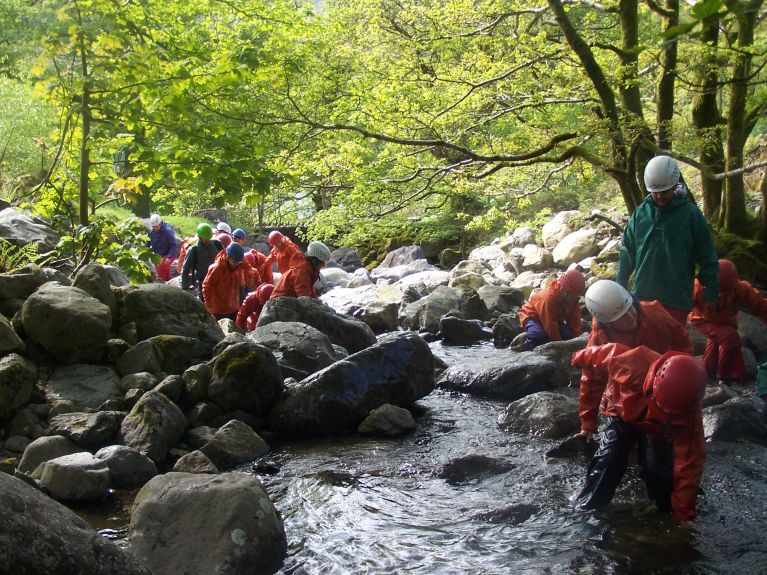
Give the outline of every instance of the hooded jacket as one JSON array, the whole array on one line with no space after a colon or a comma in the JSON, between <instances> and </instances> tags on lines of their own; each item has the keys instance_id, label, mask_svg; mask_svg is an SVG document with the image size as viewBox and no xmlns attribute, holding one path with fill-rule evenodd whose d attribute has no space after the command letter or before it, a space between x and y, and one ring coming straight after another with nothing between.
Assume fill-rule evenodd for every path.
<instances>
[{"instance_id":1,"label":"hooded jacket","mask_svg":"<svg viewBox=\"0 0 767 575\"><path fill-rule=\"evenodd\" d=\"M226 251L220 251L216 257L215 263L210 267L202 285L204 303L207 309L214 315L223 315L236 314L240 308L239 294L241 285L243 285L243 273L240 265L234 268L230 265Z\"/></svg>"},{"instance_id":2,"label":"hooded jacket","mask_svg":"<svg viewBox=\"0 0 767 575\"><path fill-rule=\"evenodd\" d=\"M550 341L558 341L562 339L559 326L560 322L564 321L570 329L574 338L582 334L581 309L578 296L570 296L566 305L563 300L563 291L558 280L553 280L547 289L534 293L519 311L520 324L524 326L526 319L536 319L540 321Z\"/></svg>"},{"instance_id":3,"label":"hooded jacket","mask_svg":"<svg viewBox=\"0 0 767 575\"><path fill-rule=\"evenodd\" d=\"M178 248L174 232L165 222L161 222L160 226L158 230L151 229L149 232L150 243L150 247L154 253L158 254L170 260L176 259L178 252Z\"/></svg>"},{"instance_id":4,"label":"hooded jacket","mask_svg":"<svg viewBox=\"0 0 767 575\"><path fill-rule=\"evenodd\" d=\"M643 301L659 300L665 305L683 310L690 310L693 304L692 294L696 263L700 268L699 277L705 288L704 300L714 302L718 297L718 260L709 226L699 208L687 196L674 196L666 206L657 205L649 193L644 202L635 209L624 231L616 281ZM630 283L631 273L634 280Z\"/></svg>"},{"instance_id":5,"label":"hooded jacket","mask_svg":"<svg viewBox=\"0 0 767 575\"><path fill-rule=\"evenodd\" d=\"M642 432L671 441L674 455L673 476L673 487L671 502L674 518L678 520L689 520L695 517L696 500L705 460L705 440L700 406L689 416L668 421L667 417L656 411L648 399L648 391L652 385L656 372L670 356L680 355L676 352L669 352L662 355L644 346L628 349L618 344L610 344L606 346L587 348L574 354L573 364L586 370L604 371L609 382L602 397L600 409L605 416L616 417L639 428Z\"/></svg>"},{"instance_id":6,"label":"hooded jacket","mask_svg":"<svg viewBox=\"0 0 767 575\"><path fill-rule=\"evenodd\" d=\"M704 288L696 279L693 295L694 307L688 317L690 323L708 322L717 325L728 325L737 328L737 315L740 309L744 308L767 324L767 299L763 298L760 292L747 281L739 280L734 289L726 293L720 292L716 306L708 305L703 296Z\"/></svg>"},{"instance_id":7,"label":"hooded jacket","mask_svg":"<svg viewBox=\"0 0 767 575\"><path fill-rule=\"evenodd\" d=\"M181 272L181 288L186 289L202 283L206 276L210 267L215 262L217 255L224 249L218 240L211 239L207 244L202 241L199 241L186 251Z\"/></svg>"},{"instance_id":8,"label":"hooded jacket","mask_svg":"<svg viewBox=\"0 0 767 575\"><path fill-rule=\"evenodd\" d=\"M272 294L270 299L281 297L295 297L308 296L316 299L318 296L314 288L314 284L319 278L319 270L315 270L303 254L298 253L291 262L290 267L279 279Z\"/></svg>"},{"instance_id":9,"label":"hooded jacket","mask_svg":"<svg viewBox=\"0 0 767 575\"><path fill-rule=\"evenodd\" d=\"M270 265L272 261L276 261L278 270L282 274L286 273L291 268L291 262L294 256L301 253L300 248L288 238L284 236L284 241L281 247L272 247L270 254L267 259Z\"/></svg>"}]
</instances>

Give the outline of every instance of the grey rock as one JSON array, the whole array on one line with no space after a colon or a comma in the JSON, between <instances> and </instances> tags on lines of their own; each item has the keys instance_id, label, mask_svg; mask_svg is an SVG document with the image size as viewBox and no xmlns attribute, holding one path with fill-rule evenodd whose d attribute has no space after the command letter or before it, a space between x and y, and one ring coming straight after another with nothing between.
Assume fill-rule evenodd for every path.
<instances>
[{"instance_id":1,"label":"grey rock","mask_svg":"<svg viewBox=\"0 0 767 575\"><path fill-rule=\"evenodd\" d=\"M91 453L82 452L63 456L41 463L40 487L56 499L66 501L99 501L104 499L108 493L110 485L110 472L105 462L94 457Z\"/></svg>"},{"instance_id":2,"label":"grey rock","mask_svg":"<svg viewBox=\"0 0 767 575\"><path fill-rule=\"evenodd\" d=\"M146 455L156 463L162 463L166 460L169 450L178 443L186 430L187 424L186 418L179 408L165 396L154 391L149 391L143 395L123 421L120 430L120 437L125 445L133 448Z\"/></svg>"},{"instance_id":3,"label":"grey rock","mask_svg":"<svg viewBox=\"0 0 767 575\"><path fill-rule=\"evenodd\" d=\"M119 385L120 380L116 372L109 367L89 364L74 364L59 368L52 375L47 384L47 395L49 399L58 400L69 400L79 409L96 408L109 399L121 399L122 395Z\"/></svg>"},{"instance_id":4,"label":"grey rock","mask_svg":"<svg viewBox=\"0 0 767 575\"><path fill-rule=\"evenodd\" d=\"M508 405L500 415L497 420L499 427L507 431L550 439L557 438L563 438L576 433L580 430L580 422L578 414L578 401L564 394L549 392L538 392L522 398Z\"/></svg>"},{"instance_id":5,"label":"grey rock","mask_svg":"<svg viewBox=\"0 0 767 575\"><path fill-rule=\"evenodd\" d=\"M224 470L230 469L244 462L251 462L269 451L269 447L264 440L247 425L239 420L232 420L219 429L207 443L198 450L204 454L213 462L217 469Z\"/></svg>"},{"instance_id":6,"label":"grey rock","mask_svg":"<svg viewBox=\"0 0 767 575\"><path fill-rule=\"evenodd\" d=\"M362 422L358 428L358 432L364 435L369 435L381 437L395 437L403 435L415 429L416 423L410 411L401 407L389 404L385 404L372 411Z\"/></svg>"},{"instance_id":7,"label":"grey rock","mask_svg":"<svg viewBox=\"0 0 767 575\"><path fill-rule=\"evenodd\" d=\"M145 455L130 447L119 445L113 445L102 448L95 453L95 458L104 461L109 469L111 476L112 487L130 489L142 486L158 473L155 463Z\"/></svg>"},{"instance_id":8,"label":"grey rock","mask_svg":"<svg viewBox=\"0 0 767 575\"><path fill-rule=\"evenodd\" d=\"M88 413L78 412L63 414L52 417L49 423L49 434L61 435L70 439L79 446L85 449L97 449L112 443L125 416L125 412L103 411L94 413Z\"/></svg>"}]
</instances>

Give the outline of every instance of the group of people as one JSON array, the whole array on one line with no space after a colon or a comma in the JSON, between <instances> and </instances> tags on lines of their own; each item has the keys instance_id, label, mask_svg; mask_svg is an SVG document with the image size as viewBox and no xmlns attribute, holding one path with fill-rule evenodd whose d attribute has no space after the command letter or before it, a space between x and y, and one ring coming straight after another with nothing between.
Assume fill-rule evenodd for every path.
<instances>
[{"instance_id":1,"label":"group of people","mask_svg":"<svg viewBox=\"0 0 767 575\"><path fill-rule=\"evenodd\" d=\"M767 324L767 300L748 282L740 279L735 263L717 256L710 228L696 204L690 198L676 162L668 156L658 156L649 161L643 174L648 197L633 213L624 231L616 281L598 280L587 289L580 270L570 270L531 297L519 312L525 334L524 349L532 349L545 342L575 338L582 332L579 299L583 295L593 323L586 348L573 354L572 365L581 369L579 396L580 436L589 442L597 431L598 411L604 416L598 448L589 465L585 484L576 501L580 509L598 509L610 502L625 472L630 451L636 446L640 475L659 510L669 510L678 521L695 518L697 498L705 457L701 404L707 382L716 380L722 383L740 382L747 377L737 327L737 312L744 307ZM687 321L708 339L702 361L693 356L693 347L686 327Z\"/></svg>"},{"instance_id":2,"label":"group of people","mask_svg":"<svg viewBox=\"0 0 767 575\"><path fill-rule=\"evenodd\" d=\"M318 297L314 285L319 278L320 269L331 259L330 249L322 242L314 241L309 244L305 253L288 237L276 230L268 234L270 252L267 256L257 250L246 247L247 233L240 228L233 230L226 222L219 222L215 229L208 223L198 223L195 237L184 240L179 250L172 229L156 214L152 214L148 222L150 226L150 248L163 258L157 268L157 277L168 282L172 276L172 264L181 277L181 287L196 294L216 319L232 318L243 330L252 331L263 308L269 299L280 297ZM273 270L275 264L280 275L276 285Z\"/></svg>"}]
</instances>

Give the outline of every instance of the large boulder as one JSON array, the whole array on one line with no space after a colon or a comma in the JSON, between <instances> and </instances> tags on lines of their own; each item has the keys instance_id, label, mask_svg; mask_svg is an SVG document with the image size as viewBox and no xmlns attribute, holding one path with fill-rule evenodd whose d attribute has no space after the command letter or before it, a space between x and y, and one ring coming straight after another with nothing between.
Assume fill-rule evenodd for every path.
<instances>
[{"instance_id":1,"label":"large boulder","mask_svg":"<svg viewBox=\"0 0 767 575\"><path fill-rule=\"evenodd\" d=\"M29 474L33 473L41 463L63 456L85 451L72 441L64 436L54 435L41 437L35 440L28 445L25 450L22 457L17 466L18 471Z\"/></svg>"},{"instance_id":2,"label":"large boulder","mask_svg":"<svg viewBox=\"0 0 767 575\"><path fill-rule=\"evenodd\" d=\"M213 346L223 339L224 335L218 323L203 305L201 301L188 292L169 285L153 283L144 285L134 285L114 288L120 312L116 322L118 333L135 333L135 343L159 335L176 335L194 338Z\"/></svg>"},{"instance_id":3,"label":"large boulder","mask_svg":"<svg viewBox=\"0 0 767 575\"><path fill-rule=\"evenodd\" d=\"M0 421L10 418L29 401L35 384L38 378L37 368L28 360L18 354L12 353L0 359Z\"/></svg>"},{"instance_id":4,"label":"large boulder","mask_svg":"<svg viewBox=\"0 0 767 575\"><path fill-rule=\"evenodd\" d=\"M278 570L286 555L287 543L282 520L262 485L254 476L238 473L228 473L220 475L195 474L171 472L154 478L142 488L135 500L131 514L130 530L131 550L156 575L200 574L257 575L270 575Z\"/></svg>"},{"instance_id":5,"label":"large boulder","mask_svg":"<svg viewBox=\"0 0 767 575\"><path fill-rule=\"evenodd\" d=\"M306 324L297 322L274 322L257 328L246 336L251 340L266 347L271 350L282 370L284 376L300 380L340 359L329 338L318 330Z\"/></svg>"},{"instance_id":6,"label":"large boulder","mask_svg":"<svg viewBox=\"0 0 767 575\"><path fill-rule=\"evenodd\" d=\"M552 379L557 369L556 363L533 352L516 353L509 351L505 353L499 353L497 357L464 362L450 367L443 372L436 384L439 388L503 400L514 401L532 393L551 390L553 385Z\"/></svg>"},{"instance_id":7,"label":"large boulder","mask_svg":"<svg viewBox=\"0 0 767 575\"><path fill-rule=\"evenodd\" d=\"M405 328L418 331L425 331L435 334L439 331L441 318L450 311L460 309L462 298L462 291L445 286L439 286L430 294L406 306L401 312L399 321Z\"/></svg>"},{"instance_id":8,"label":"large boulder","mask_svg":"<svg viewBox=\"0 0 767 575\"><path fill-rule=\"evenodd\" d=\"M554 263L554 258L549 250L536 244L527 244L522 250L522 257L521 268L525 270L537 271L541 271L552 267Z\"/></svg>"},{"instance_id":9,"label":"large boulder","mask_svg":"<svg viewBox=\"0 0 767 575\"><path fill-rule=\"evenodd\" d=\"M277 401L271 413L271 428L275 434L282 436L317 436L353 432L371 410L387 403L405 407L430 393L434 385L434 358L427 344L416 334L409 332L399 332L383 336L379 342L297 383L288 383L286 391Z\"/></svg>"},{"instance_id":10,"label":"large boulder","mask_svg":"<svg viewBox=\"0 0 767 575\"><path fill-rule=\"evenodd\" d=\"M573 263L577 263L587 257L596 255L599 251L597 232L592 229L581 229L568 235L559 242L553 250L552 254L555 262L561 266L567 266Z\"/></svg>"},{"instance_id":11,"label":"large boulder","mask_svg":"<svg viewBox=\"0 0 767 575\"><path fill-rule=\"evenodd\" d=\"M439 270L435 268L406 275L394 283L393 286L401 291L403 294L408 291L414 289L422 295L426 295L432 293L438 286L447 286L450 278L450 272L445 270Z\"/></svg>"},{"instance_id":12,"label":"large boulder","mask_svg":"<svg viewBox=\"0 0 767 575\"><path fill-rule=\"evenodd\" d=\"M69 439L82 448L89 450L95 450L113 443L122 422L125 416L125 412L115 411L100 411L95 413L79 412L64 413L53 416L49 423L49 434L60 435Z\"/></svg>"},{"instance_id":13,"label":"large boulder","mask_svg":"<svg viewBox=\"0 0 767 575\"><path fill-rule=\"evenodd\" d=\"M219 429L208 442L199 449L215 466L219 470L224 470L232 468L242 463L251 462L268 452L269 448L265 441L248 425L238 420L231 420Z\"/></svg>"},{"instance_id":14,"label":"large boulder","mask_svg":"<svg viewBox=\"0 0 767 575\"><path fill-rule=\"evenodd\" d=\"M158 473L156 465L149 457L130 447L119 445L113 445L102 448L95 453L95 458L104 461L110 472L112 486L117 488L132 489L143 485Z\"/></svg>"},{"instance_id":15,"label":"large boulder","mask_svg":"<svg viewBox=\"0 0 767 575\"><path fill-rule=\"evenodd\" d=\"M0 313L0 357L12 352L24 353L26 350L26 345L16 332L11 324L5 316Z\"/></svg>"},{"instance_id":16,"label":"large boulder","mask_svg":"<svg viewBox=\"0 0 767 575\"><path fill-rule=\"evenodd\" d=\"M169 452L181 439L187 427L187 421L182 411L163 394L150 390L141 397L123 421L120 430L120 436L124 445L131 447L146 455L157 464L165 461Z\"/></svg>"},{"instance_id":17,"label":"large boulder","mask_svg":"<svg viewBox=\"0 0 767 575\"><path fill-rule=\"evenodd\" d=\"M398 265L391 267L381 265L373 269L370 273L372 281L376 283L380 282L395 283L407 276L423 272L435 271L438 268L428 263L427 259L418 259L409 263Z\"/></svg>"},{"instance_id":18,"label":"large boulder","mask_svg":"<svg viewBox=\"0 0 767 575\"><path fill-rule=\"evenodd\" d=\"M568 211L558 212L550 221L543 225L541 232L542 241L544 246L548 248L553 248L565 237L574 231L570 224L573 220L581 215L579 211L572 210Z\"/></svg>"},{"instance_id":19,"label":"large boulder","mask_svg":"<svg viewBox=\"0 0 767 575\"><path fill-rule=\"evenodd\" d=\"M85 363L95 362L101 358L106 348L112 322L112 315L108 307L81 289L52 282L43 285L25 301L21 311L21 318L24 330L30 340L41 347L62 364Z\"/></svg>"},{"instance_id":20,"label":"large boulder","mask_svg":"<svg viewBox=\"0 0 767 575\"><path fill-rule=\"evenodd\" d=\"M38 266L29 266L32 268L14 273L0 273L0 300L13 299L25 299L35 291L43 282L42 274Z\"/></svg>"},{"instance_id":21,"label":"large boulder","mask_svg":"<svg viewBox=\"0 0 767 575\"><path fill-rule=\"evenodd\" d=\"M524 303L525 299L524 292L519 289L506 286L500 286L487 285L480 287L477 291L478 295L485 303L488 310L491 315L499 315L513 311L517 307L521 307Z\"/></svg>"},{"instance_id":22,"label":"large boulder","mask_svg":"<svg viewBox=\"0 0 767 575\"><path fill-rule=\"evenodd\" d=\"M40 465L40 487L57 500L68 501L95 502L105 499L110 487L110 472L106 463L87 452L80 452L63 456L44 462Z\"/></svg>"},{"instance_id":23,"label":"large boulder","mask_svg":"<svg viewBox=\"0 0 767 575\"><path fill-rule=\"evenodd\" d=\"M410 264L417 260L425 259L425 254L420 246L412 245L398 248L388 253L378 267L383 268L393 268L402 265Z\"/></svg>"},{"instance_id":24,"label":"large boulder","mask_svg":"<svg viewBox=\"0 0 767 575\"><path fill-rule=\"evenodd\" d=\"M363 268L364 266L355 249L350 247L341 247L331 251L331 260L337 263L344 271L351 273L358 269Z\"/></svg>"},{"instance_id":25,"label":"large boulder","mask_svg":"<svg viewBox=\"0 0 767 575\"><path fill-rule=\"evenodd\" d=\"M764 423L763 412L765 408L764 402L758 399L753 399L737 397L720 404L707 407L703 410L703 423L705 436L708 441L728 441L749 440L764 443L767 438L767 430Z\"/></svg>"},{"instance_id":26,"label":"large boulder","mask_svg":"<svg viewBox=\"0 0 767 575\"><path fill-rule=\"evenodd\" d=\"M72 285L85 291L109 307L113 318L117 316L117 299L111 288L111 283L113 275L107 270L106 266L96 263L89 263L78 271L75 277Z\"/></svg>"},{"instance_id":27,"label":"large boulder","mask_svg":"<svg viewBox=\"0 0 767 575\"><path fill-rule=\"evenodd\" d=\"M0 569L5 573L19 575L33 575L37 574L58 575L150 575L149 571L131 554L99 534L71 510L21 480L0 472Z\"/></svg>"},{"instance_id":28,"label":"large boulder","mask_svg":"<svg viewBox=\"0 0 767 575\"><path fill-rule=\"evenodd\" d=\"M39 253L49 252L57 246L59 239L56 233L45 221L26 212L20 212L10 207L0 210L0 237L19 247L32 243L38 244Z\"/></svg>"},{"instance_id":29,"label":"large boulder","mask_svg":"<svg viewBox=\"0 0 767 575\"><path fill-rule=\"evenodd\" d=\"M52 375L47 384L47 395L50 400L69 400L78 410L95 409L109 399L122 399L123 394L119 388L120 379L117 373L109 367L89 364L76 364L58 368Z\"/></svg>"},{"instance_id":30,"label":"large boulder","mask_svg":"<svg viewBox=\"0 0 767 575\"><path fill-rule=\"evenodd\" d=\"M225 410L240 410L262 418L267 415L275 400L282 390L283 382L283 374L273 353L265 346L249 341L231 345L212 360L212 374L207 390L208 398Z\"/></svg>"},{"instance_id":31,"label":"large boulder","mask_svg":"<svg viewBox=\"0 0 767 575\"><path fill-rule=\"evenodd\" d=\"M282 297L269 300L262 310L257 323L257 328L277 321L288 322L300 322L312 326L324 334L334 343L353 353L372 345L376 340L375 334L364 322L338 313L333 309L316 299L304 296L298 298Z\"/></svg>"},{"instance_id":32,"label":"large boulder","mask_svg":"<svg viewBox=\"0 0 767 575\"><path fill-rule=\"evenodd\" d=\"M176 335L158 335L145 340L154 345L159 352L162 359L160 370L168 374L181 374L190 366L209 360L213 352L213 347L210 342L191 337Z\"/></svg>"},{"instance_id":33,"label":"large boulder","mask_svg":"<svg viewBox=\"0 0 767 575\"><path fill-rule=\"evenodd\" d=\"M564 394L549 392L539 392L524 397L510 404L506 408L499 416L497 422L500 427L508 431L550 439L567 437L578 432L580 428L580 422L578 414L578 401Z\"/></svg>"}]
</instances>

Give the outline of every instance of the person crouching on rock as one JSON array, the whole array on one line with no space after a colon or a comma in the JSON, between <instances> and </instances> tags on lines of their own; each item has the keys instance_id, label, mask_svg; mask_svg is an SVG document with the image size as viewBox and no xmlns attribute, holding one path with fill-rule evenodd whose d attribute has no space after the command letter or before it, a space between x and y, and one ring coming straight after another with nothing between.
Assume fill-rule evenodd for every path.
<instances>
[{"instance_id":1,"label":"person crouching on rock","mask_svg":"<svg viewBox=\"0 0 767 575\"><path fill-rule=\"evenodd\" d=\"M237 325L249 332L254 330L259 316L264 306L273 292L275 286L266 283L261 285L254 291L248 294L238 312L236 320Z\"/></svg>"},{"instance_id":2,"label":"person crouching on rock","mask_svg":"<svg viewBox=\"0 0 767 575\"><path fill-rule=\"evenodd\" d=\"M320 270L330 259L330 250L323 242L313 241L308 246L305 254L297 254L291 261L291 267L279 279L272 294L271 299L282 297L297 297L306 296L318 298L314 285L319 278Z\"/></svg>"},{"instance_id":3,"label":"person crouching on rock","mask_svg":"<svg viewBox=\"0 0 767 575\"><path fill-rule=\"evenodd\" d=\"M700 361L688 354L671 351L661 355L645 346L630 349L622 344L612 343L588 348L574 353L572 363L583 370L582 386L598 378L589 377L590 372L604 371L609 382L601 401L601 411L606 419L602 427L599 448L589 464L585 484L575 503L581 509L600 509L610 502L625 472L631 450L636 444L640 478L646 483L648 495L661 511L671 511L675 520L692 520L696 514L696 502L705 459L705 441L702 420L701 402L707 380L706 371ZM591 431L583 430L577 435L590 439Z\"/></svg>"},{"instance_id":4,"label":"person crouching on rock","mask_svg":"<svg viewBox=\"0 0 767 575\"><path fill-rule=\"evenodd\" d=\"M580 271L574 269L566 272L559 278L552 281L547 289L534 293L520 310L519 318L526 335L522 349L531 350L538 346L550 341L558 341L571 339L582 334L581 309L579 298L585 294L585 279Z\"/></svg>"},{"instance_id":5,"label":"person crouching on rock","mask_svg":"<svg viewBox=\"0 0 767 575\"><path fill-rule=\"evenodd\" d=\"M204 303L207 309L218 319L228 318L234 320L240 308L240 302L239 298L240 288L244 281L241 265L244 258L244 249L237 243L230 243L226 250L220 252L216 257L215 263L211 265L202 284Z\"/></svg>"}]
</instances>

